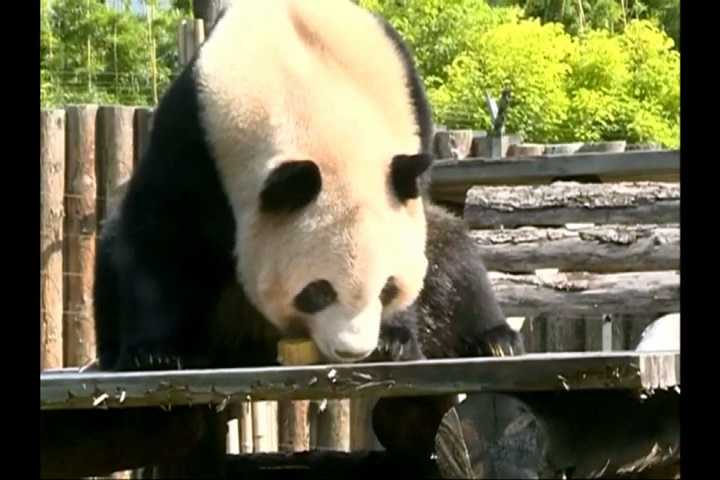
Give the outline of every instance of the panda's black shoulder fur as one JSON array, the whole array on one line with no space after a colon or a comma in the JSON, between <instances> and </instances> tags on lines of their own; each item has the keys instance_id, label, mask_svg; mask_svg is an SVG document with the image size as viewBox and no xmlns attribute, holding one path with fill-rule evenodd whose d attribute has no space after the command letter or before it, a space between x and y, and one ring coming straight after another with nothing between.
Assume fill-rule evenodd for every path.
<instances>
[{"instance_id":1,"label":"panda's black shoulder fur","mask_svg":"<svg viewBox=\"0 0 720 480\"><path fill-rule=\"evenodd\" d=\"M423 307L419 313L419 328L428 333L421 337L421 343L427 357L432 358L482 356L502 354L511 355L524 353L522 337L510 327L500 306L483 261L480 249L475 240L471 237L463 220L435 205L425 207L428 220L428 240L425 251L430 262L428 274L418 302ZM443 332L453 335L456 341L452 350L442 340Z\"/></svg>"},{"instance_id":2,"label":"panda's black shoulder fur","mask_svg":"<svg viewBox=\"0 0 720 480\"><path fill-rule=\"evenodd\" d=\"M429 264L423 287L417 300L411 307L392 316L383 326L382 343L373 360L413 360L423 358L448 358L521 354L525 352L522 336L510 327L500 306L481 257L480 249L470 235L463 221L439 206L426 203L427 233L426 254Z\"/></svg>"},{"instance_id":3,"label":"panda's black shoulder fur","mask_svg":"<svg viewBox=\"0 0 720 480\"><path fill-rule=\"evenodd\" d=\"M192 73L193 61L186 66L163 97L155 111L149 145L141 162L136 166L118 211L106 224L101 232L96 263L95 302L98 358L102 368L123 370L156 366L161 361L175 367L179 356L190 359L207 347L209 323L202 320L217 302L218 292L234 279L232 250L234 239L234 219L205 139L200 121L196 84Z\"/></svg>"}]
</instances>

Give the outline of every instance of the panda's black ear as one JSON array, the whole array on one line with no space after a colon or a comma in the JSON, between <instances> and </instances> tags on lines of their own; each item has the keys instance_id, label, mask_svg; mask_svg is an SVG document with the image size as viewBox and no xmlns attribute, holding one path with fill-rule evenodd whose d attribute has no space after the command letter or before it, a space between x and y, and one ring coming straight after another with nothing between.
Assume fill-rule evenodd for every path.
<instances>
[{"instance_id":1,"label":"panda's black ear","mask_svg":"<svg viewBox=\"0 0 720 480\"><path fill-rule=\"evenodd\" d=\"M418 178L432 165L432 156L424 153L409 155L398 155L393 158L391 164L390 175L393 188L400 201L404 202L411 199L417 198L420 194L418 183Z\"/></svg>"},{"instance_id":2,"label":"panda's black ear","mask_svg":"<svg viewBox=\"0 0 720 480\"><path fill-rule=\"evenodd\" d=\"M271 171L264 183L260 196L260 210L264 213L289 213L307 206L320 192L322 185L321 173L318 166L313 161L307 160L284 162Z\"/></svg>"}]
</instances>

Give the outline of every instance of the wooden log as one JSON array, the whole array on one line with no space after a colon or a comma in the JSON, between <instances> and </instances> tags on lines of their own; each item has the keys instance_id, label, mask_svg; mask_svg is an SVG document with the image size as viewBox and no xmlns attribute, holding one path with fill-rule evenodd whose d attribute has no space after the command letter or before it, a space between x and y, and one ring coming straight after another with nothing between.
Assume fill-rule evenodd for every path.
<instances>
[{"instance_id":1,"label":"wooden log","mask_svg":"<svg viewBox=\"0 0 720 480\"><path fill-rule=\"evenodd\" d=\"M135 109L134 118L134 165L138 164L142 158L148 146L152 124L153 113L153 109L148 107L140 107Z\"/></svg>"},{"instance_id":2,"label":"wooden log","mask_svg":"<svg viewBox=\"0 0 720 480\"><path fill-rule=\"evenodd\" d=\"M470 154L471 146L473 139L473 130L451 130L449 131L439 131L434 134L434 145L435 155L439 158L446 158L461 159L466 158Z\"/></svg>"},{"instance_id":3,"label":"wooden log","mask_svg":"<svg viewBox=\"0 0 720 480\"><path fill-rule=\"evenodd\" d=\"M95 337L92 304L92 293L94 277L95 238L97 224L96 213L96 174L95 133L97 110L97 105L81 105L66 108L67 121L66 196L65 252L66 287L66 309L64 329L65 366L81 366L91 361L95 356Z\"/></svg>"},{"instance_id":4,"label":"wooden log","mask_svg":"<svg viewBox=\"0 0 720 480\"><path fill-rule=\"evenodd\" d=\"M490 278L501 306L507 316L520 316L529 317L543 314L565 316L589 316L606 314L645 314L651 312L661 313L679 311L680 303L680 274L676 271L660 271L658 272L637 272L595 275L581 272L571 273L559 273L552 275L512 275L490 272Z\"/></svg>"},{"instance_id":5,"label":"wooden log","mask_svg":"<svg viewBox=\"0 0 720 480\"><path fill-rule=\"evenodd\" d=\"M204 435L200 412L196 408L179 407L167 412L160 409L115 409L111 410L89 409L70 411L41 412L40 427L41 478L76 478L105 475L114 472L180 458L193 448Z\"/></svg>"},{"instance_id":6,"label":"wooden log","mask_svg":"<svg viewBox=\"0 0 720 480\"><path fill-rule=\"evenodd\" d=\"M155 467L155 478L172 479L212 479L225 478L225 463L227 428L227 412L217 411L213 408L199 407L198 412L200 413L199 420L203 434L198 441L194 443L190 449L184 449L184 455L174 455L171 460L162 462Z\"/></svg>"},{"instance_id":7,"label":"wooden log","mask_svg":"<svg viewBox=\"0 0 720 480\"><path fill-rule=\"evenodd\" d=\"M653 183L649 182L604 184L583 184L575 182L558 182L547 186L495 186L473 187L468 192L464 212L465 221L472 228L490 227L545 226L561 226L570 223L663 224L680 223L680 183Z\"/></svg>"},{"instance_id":8,"label":"wooden log","mask_svg":"<svg viewBox=\"0 0 720 480\"><path fill-rule=\"evenodd\" d=\"M389 362L350 365L344 364L296 367L274 367L188 371L145 372L141 374L96 372L78 373L59 372L40 376L40 410L109 407L120 407L214 403L230 403L240 400L270 400L429 395L478 391L489 392L511 392L537 390L612 388L619 389L649 389L670 388L680 384L680 352L592 352L582 353L531 354L512 357L490 357L412 362Z\"/></svg>"},{"instance_id":9,"label":"wooden log","mask_svg":"<svg viewBox=\"0 0 720 480\"><path fill-rule=\"evenodd\" d=\"M512 396L494 395L506 401L498 419L487 420L488 415L496 409L478 393L479 402L465 402L450 411L446 418L462 409L465 423L454 422L453 433L461 428L464 437L455 454L464 449L467 456L476 462L454 466L416 458L411 461L388 452L367 451L347 453L326 451L228 456L227 478L276 478L279 471L290 478L365 478L382 475L401 478L561 478L591 478L605 469L605 476L628 475L676 464L679 460L679 396L671 392L659 392L644 402L629 391L599 391L572 392L530 393ZM448 474L448 467L460 467ZM451 422L444 421L443 429Z\"/></svg>"},{"instance_id":10,"label":"wooden log","mask_svg":"<svg viewBox=\"0 0 720 480\"><path fill-rule=\"evenodd\" d=\"M253 401L252 406L253 452L271 452L277 450L277 441L276 428L273 428L273 423L277 424L277 416L273 408L274 402L266 401Z\"/></svg>"},{"instance_id":11,"label":"wooden log","mask_svg":"<svg viewBox=\"0 0 720 480\"><path fill-rule=\"evenodd\" d=\"M240 411L240 405L229 405L227 408L229 412L229 419L227 423L228 431L226 442L227 447L226 449L226 453L231 454L237 454L241 453L240 440L240 427L239 423Z\"/></svg>"},{"instance_id":12,"label":"wooden log","mask_svg":"<svg viewBox=\"0 0 720 480\"><path fill-rule=\"evenodd\" d=\"M458 160L440 160L434 163L432 170L431 194L436 200L459 204L463 204L469 189L475 185L543 185L559 180L593 176L604 183L638 181L679 182L680 162L680 150L665 150L663 151L638 151L611 153L556 154L525 158L516 157L503 159L469 158Z\"/></svg>"},{"instance_id":13,"label":"wooden log","mask_svg":"<svg viewBox=\"0 0 720 480\"><path fill-rule=\"evenodd\" d=\"M440 423L435 440L435 454L441 478L466 478L470 479L491 478L555 478L540 476L544 466L548 442L547 436L536 416L531 413L526 405L513 395L474 393L467 396L457 405L449 409Z\"/></svg>"},{"instance_id":14,"label":"wooden log","mask_svg":"<svg viewBox=\"0 0 720 480\"><path fill-rule=\"evenodd\" d=\"M40 186L41 199L40 228L40 356L41 369L63 367L63 361L63 276L63 241L65 162L65 110L41 110L40 129L40 167L41 171Z\"/></svg>"},{"instance_id":15,"label":"wooden log","mask_svg":"<svg viewBox=\"0 0 720 480\"><path fill-rule=\"evenodd\" d=\"M377 398L370 398L363 397L359 398L350 398L350 451L367 450L373 449L376 441L374 432L371 423L371 413L377 401Z\"/></svg>"},{"instance_id":16,"label":"wooden log","mask_svg":"<svg viewBox=\"0 0 720 480\"><path fill-rule=\"evenodd\" d=\"M97 160L99 168L97 211L98 211L98 221L102 220L107 212L114 209L120 196L115 191L130 178L133 169L134 153L134 135L133 128L134 108L122 106L100 106L98 114L98 133Z\"/></svg>"},{"instance_id":17,"label":"wooden log","mask_svg":"<svg viewBox=\"0 0 720 480\"><path fill-rule=\"evenodd\" d=\"M238 418L240 432L240 453L253 453L252 410L252 402L244 402L240 402L239 406L240 414Z\"/></svg>"},{"instance_id":18,"label":"wooden log","mask_svg":"<svg viewBox=\"0 0 720 480\"><path fill-rule=\"evenodd\" d=\"M488 269L508 273L531 273L538 269L556 268L562 271L580 271L606 273L669 270L680 270L680 226L636 225L604 225L596 227L573 229L566 228L546 229L523 227L517 229L485 230L472 230L471 235L480 246L482 259Z\"/></svg>"},{"instance_id":19,"label":"wooden log","mask_svg":"<svg viewBox=\"0 0 720 480\"><path fill-rule=\"evenodd\" d=\"M508 148L507 153L507 157L525 157L542 155L545 150L545 144L538 144L530 143L528 144L518 144L512 145Z\"/></svg>"},{"instance_id":20,"label":"wooden log","mask_svg":"<svg viewBox=\"0 0 720 480\"><path fill-rule=\"evenodd\" d=\"M569 478L616 478L620 475L639 474L653 470L657 472L665 467L672 466L680 460L680 394L674 390L657 391L650 395L629 391L590 391L578 392L528 392L515 395L537 416L549 440L545 471L540 478L557 478L564 473Z\"/></svg>"},{"instance_id":21,"label":"wooden log","mask_svg":"<svg viewBox=\"0 0 720 480\"><path fill-rule=\"evenodd\" d=\"M489 136L486 131L479 135L477 133L473 138L470 155L475 158L469 158L467 159L475 161L480 157L487 159L497 160L506 156L511 146L522 143L522 136L518 134L506 134L499 136L491 134ZM444 160L440 160L442 163Z\"/></svg>"},{"instance_id":22,"label":"wooden log","mask_svg":"<svg viewBox=\"0 0 720 480\"><path fill-rule=\"evenodd\" d=\"M592 478L642 473L651 470L656 471L679 461L680 447L679 394L672 391L661 391L645 400L635 392L621 391L572 391L568 392L532 392L509 395L473 393L446 414L438 432L437 464L443 478Z\"/></svg>"},{"instance_id":23,"label":"wooden log","mask_svg":"<svg viewBox=\"0 0 720 480\"><path fill-rule=\"evenodd\" d=\"M310 446L310 431L307 418L312 417L316 424L315 448L339 451L350 451L350 399L335 400L331 399L321 402L324 408L319 408L315 414L311 413L309 402L300 402L297 408L288 406L287 402L283 402L284 410L280 420L283 434L281 445L285 440L291 448L297 450L308 450ZM278 353L279 361L284 365L313 365L322 361L322 357L319 351L312 341L308 339L300 340L283 340L278 343Z\"/></svg>"},{"instance_id":24,"label":"wooden log","mask_svg":"<svg viewBox=\"0 0 720 480\"><path fill-rule=\"evenodd\" d=\"M336 451L350 451L350 428L351 420L349 399L328 399L323 409L321 409L317 417L317 439L315 444L315 448L322 449L330 449Z\"/></svg>"},{"instance_id":25,"label":"wooden log","mask_svg":"<svg viewBox=\"0 0 720 480\"><path fill-rule=\"evenodd\" d=\"M541 478L556 478L564 472L570 478L588 478L604 469L606 474L639 474L679 463L679 394L672 391L657 391L648 398L626 391L571 391L565 392L531 392L514 395L538 417L551 446L544 459L546 466ZM173 408L169 413L154 409L126 409L41 412L41 478L72 478L101 475L111 471L137 467L162 460L171 461L185 455L203 439L202 409ZM226 457L227 478L264 478L281 472L294 478L343 477L358 478L390 471L406 478L439 478L434 462L416 459L412 461L383 452L304 452L293 454L260 454ZM485 438L497 429L503 438L520 440L517 435L528 422L482 422L463 426L463 433L471 446L475 445L474 456L483 460L482 467L502 464L503 454L512 456L512 467L525 469L516 454L523 450L526 460L535 461L534 452L540 450L531 443L503 442L479 442L470 435L480 427ZM458 409L468 407L467 399ZM467 414L464 418L471 419L478 415ZM495 458L493 465L486 460ZM483 469L491 477L489 469Z\"/></svg>"},{"instance_id":26,"label":"wooden log","mask_svg":"<svg viewBox=\"0 0 720 480\"><path fill-rule=\"evenodd\" d=\"M399 456L383 451L338 452L333 451L310 451L297 453L277 453L228 456L226 472L229 480L250 478L259 480L283 478L302 479L335 478L366 480L370 478L409 478L430 479L439 478L435 462L429 459L415 458L410 461L405 457Z\"/></svg>"},{"instance_id":27,"label":"wooden log","mask_svg":"<svg viewBox=\"0 0 720 480\"><path fill-rule=\"evenodd\" d=\"M310 449L309 401L305 400L283 401L278 403L278 423L279 427L278 436L279 450L291 452L306 451ZM313 341L308 339L299 340L285 339L278 342L278 361L283 365L290 366L311 365L320 363L321 356Z\"/></svg>"}]
</instances>

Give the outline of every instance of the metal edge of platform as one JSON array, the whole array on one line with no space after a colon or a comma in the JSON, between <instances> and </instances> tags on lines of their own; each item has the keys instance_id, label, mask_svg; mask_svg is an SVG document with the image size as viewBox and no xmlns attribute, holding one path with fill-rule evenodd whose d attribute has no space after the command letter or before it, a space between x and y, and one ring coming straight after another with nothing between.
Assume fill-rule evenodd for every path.
<instances>
[{"instance_id":1,"label":"metal edge of platform","mask_svg":"<svg viewBox=\"0 0 720 480\"><path fill-rule=\"evenodd\" d=\"M112 373L89 371L80 373L63 370L40 374L40 410L121 407L162 406L212 403L224 404L230 401L340 398L372 395L385 396L422 395L457 392L511 392L555 390L620 389L652 390L676 388L680 383L680 352L620 352L542 353L513 357L460 359L394 363L373 363L349 365L334 365L150 372Z\"/></svg>"}]
</instances>

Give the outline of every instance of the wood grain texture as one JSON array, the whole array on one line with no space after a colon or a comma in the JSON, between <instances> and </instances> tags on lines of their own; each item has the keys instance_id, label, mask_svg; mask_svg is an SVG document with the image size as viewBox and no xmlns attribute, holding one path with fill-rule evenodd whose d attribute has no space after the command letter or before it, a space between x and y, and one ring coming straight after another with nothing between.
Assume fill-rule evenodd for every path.
<instances>
[{"instance_id":1,"label":"wood grain texture","mask_svg":"<svg viewBox=\"0 0 720 480\"><path fill-rule=\"evenodd\" d=\"M95 237L97 224L96 211L97 184L96 177L96 144L95 140L96 120L98 107L94 105L68 106L66 110L67 119L66 216L64 249L66 276L66 305L64 339L65 366L82 366L95 358L95 338L92 295L94 279L95 245Z\"/></svg>"},{"instance_id":2,"label":"wood grain texture","mask_svg":"<svg viewBox=\"0 0 720 480\"><path fill-rule=\"evenodd\" d=\"M574 182L557 182L550 185L540 186L491 186L473 187L468 191L464 211L464 219L471 228L534 226L562 226L569 223L670 224L680 222L680 183L647 182L604 184L586 184Z\"/></svg>"},{"instance_id":3,"label":"wood grain texture","mask_svg":"<svg viewBox=\"0 0 720 480\"><path fill-rule=\"evenodd\" d=\"M476 230L469 232L480 247L482 259L488 269L508 273L531 273L538 269L555 268L565 272L574 271L605 273L676 270L680 270L680 226L636 225L604 225L595 227L571 229L567 228L546 228L522 227L515 229L491 230Z\"/></svg>"},{"instance_id":4,"label":"wood grain texture","mask_svg":"<svg viewBox=\"0 0 720 480\"><path fill-rule=\"evenodd\" d=\"M489 276L503 311L507 316L530 317L545 314L563 316L590 316L606 314L637 314L677 312L680 308L680 273L676 271L659 271L657 272L636 272L605 274L593 274L580 272L562 273L551 275L512 275L494 272L490 272Z\"/></svg>"},{"instance_id":5,"label":"wood grain texture","mask_svg":"<svg viewBox=\"0 0 720 480\"><path fill-rule=\"evenodd\" d=\"M65 208L64 204L65 184L65 111L41 109L40 128L40 195L41 199L40 222L40 357L41 369L63 367L63 314L64 304L63 245Z\"/></svg>"},{"instance_id":6,"label":"wood grain texture","mask_svg":"<svg viewBox=\"0 0 720 480\"><path fill-rule=\"evenodd\" d=\"M437 160L432 167L431 195L437 200L462 205L470 188L477 185L545 185L557 180L574 179L581 177L597 179L604 183L637 181L680 182L680 150L666 150L642 151L638 150L615 153L585 153L544 155L524 158L518 157L497 159L477 158L467 158L460 160Z\"/></svg>"}]
</instances>

